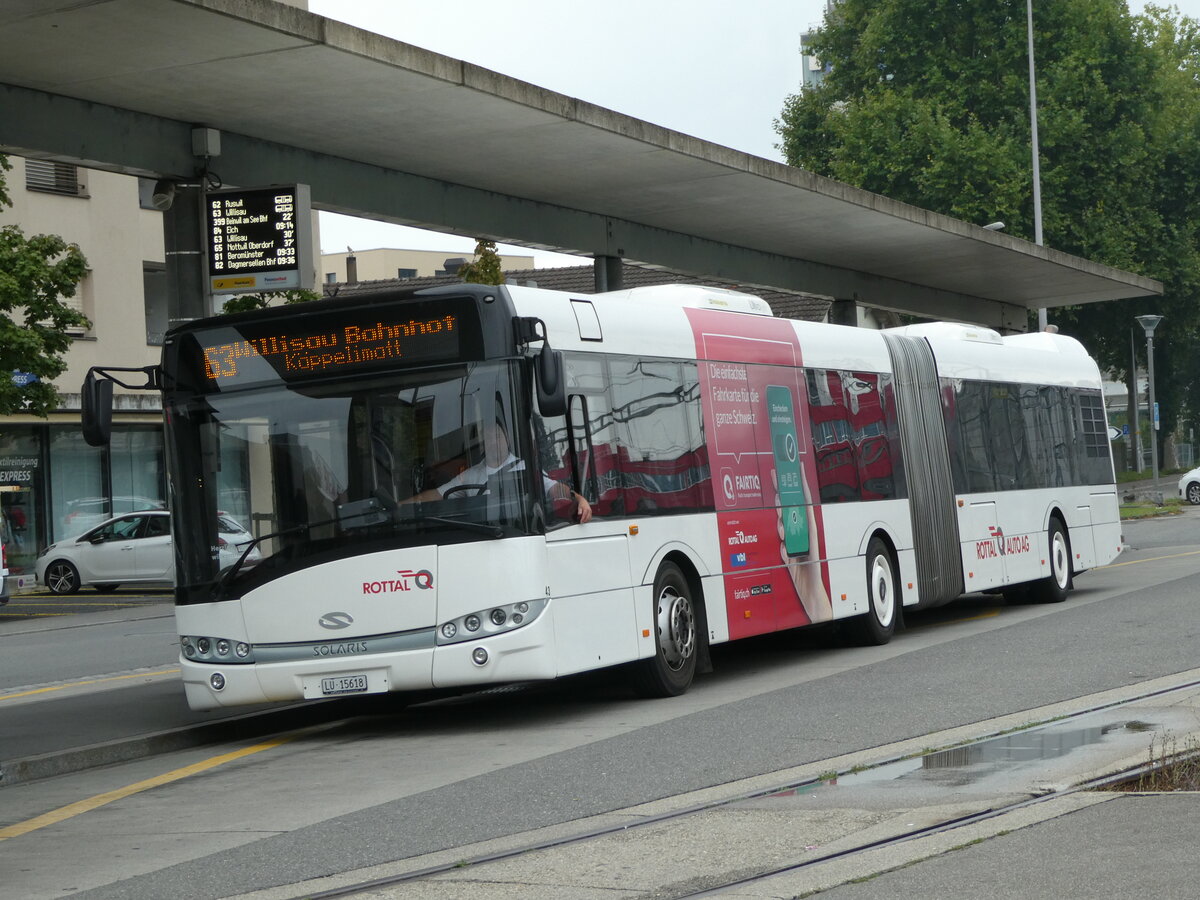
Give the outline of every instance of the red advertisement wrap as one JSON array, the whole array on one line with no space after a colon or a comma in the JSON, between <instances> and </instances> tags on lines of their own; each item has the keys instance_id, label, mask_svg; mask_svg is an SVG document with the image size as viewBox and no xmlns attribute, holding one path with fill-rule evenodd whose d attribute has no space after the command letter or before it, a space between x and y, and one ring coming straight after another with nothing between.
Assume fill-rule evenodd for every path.
<instances>
[{"instance_id":1,"label":"red advertisement wrap","mask_svg":"<svg viewBox=\"0 0 1200 900\"><path fill-rule=\"evenodd\" d=\"M762 317L738 316L738 335L729 334L730 314L689 308L688 315L696 342L706 433L720 536L730 638L738 638L831 618L825 548L819 503L814 503L817 477L805 385L801 376L801 351L790 322Z\"/></svg>"}]
</instances>

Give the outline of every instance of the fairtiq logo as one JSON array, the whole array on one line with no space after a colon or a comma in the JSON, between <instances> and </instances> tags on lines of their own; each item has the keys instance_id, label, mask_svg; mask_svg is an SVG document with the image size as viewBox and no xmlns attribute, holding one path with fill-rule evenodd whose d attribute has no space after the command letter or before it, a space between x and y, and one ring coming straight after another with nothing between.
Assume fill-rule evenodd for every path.
<instances>
[{"instance_id":1,"label":"fairtiq logo","mask_svg":"<svg viewBox=\"0 0 1200 900\"><path fill-rule=\"evenodd\" d=\"M378 594L412 590L414 586L418 589L427 590L433 588L433 574L428 570L398 570L399 579L391 580L381 580L362 583L362 594Z\"/></svg>"}]
</instances>

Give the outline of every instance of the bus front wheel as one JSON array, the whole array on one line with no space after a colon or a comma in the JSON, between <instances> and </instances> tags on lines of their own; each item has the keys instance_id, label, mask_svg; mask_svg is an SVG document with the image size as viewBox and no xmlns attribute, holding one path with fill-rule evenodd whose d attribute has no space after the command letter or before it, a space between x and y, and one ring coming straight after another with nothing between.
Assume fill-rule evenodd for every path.
<instances>
[{"instance_id":1,"label":"bus front wheel","mask_svg":"<svg viewBox=\"0 0 1200 900\"><path fill-rule=\"evenodd\" d=\"M697 612L692 590L682 571L675 563L666 562L660 567L654 583L653 592L656 650L654 656L637 662L632 671L634 688L641 695L647 697L665 697L681 695L688 690L696 670L698 643Z\"/></svg>"},{"instance_id":2,"label":"bus front wheel","mask_svg":"<svg viewBox=\"0 0 1200 900\"><path fill-rule=\"evenodd\" d=\"M1072 585L1070 541L1065 527L1057 517L1051 519L1048 532L1050 575L1032 585L1032 593L1035 599L1044 603L1055 603L1064 601Z\"/></svg>"}]
</instances>

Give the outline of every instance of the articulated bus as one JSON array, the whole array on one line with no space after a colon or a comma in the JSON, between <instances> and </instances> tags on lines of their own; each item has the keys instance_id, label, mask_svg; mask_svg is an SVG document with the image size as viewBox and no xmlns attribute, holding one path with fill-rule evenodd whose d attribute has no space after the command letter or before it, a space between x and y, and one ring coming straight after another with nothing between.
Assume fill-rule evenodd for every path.
<instances>
[{"instance_id":1,"label":"articulated bus","mask_svg":"<svg viewBox=\"0 0 1200 900\"><path fill-rule=\"evenodd\" d=\"M161 365L143 370L163 397L176 559L176 613L187 702L195 709L362 694L450 689L553 678L619 666L645 696L681 694L708 664L710 645L838 619L862 643L887 643L906 609L930 608L972 591L1001 591L1053 602L1065 599L1075 574L1114 559L1122 541L1099 369L1075 339L1047 333L1002 336L986 328L940 323L877 331L775 318L763 300L743 293L695 286L663 286L584 296L520 287L466 285L323 301L191 322L168 334ZM102 442L116 369L95 369L85 384L85 434ZM219 546L222 515L242 521L256 539L232 566ZM486 432L503 431L515 462L481 468Z\"/></svg>"}]
</instances>

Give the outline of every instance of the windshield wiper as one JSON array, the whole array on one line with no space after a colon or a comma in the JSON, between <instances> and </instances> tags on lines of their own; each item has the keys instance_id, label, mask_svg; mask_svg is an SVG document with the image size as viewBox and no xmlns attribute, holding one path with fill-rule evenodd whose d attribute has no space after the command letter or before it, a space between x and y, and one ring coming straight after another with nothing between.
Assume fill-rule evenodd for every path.
<instances>
[{"instance_id":1,"label":"windshield wiper","mask_svg":"<svg viewBox=\"0 0 1200 900\"><path fill-rule=\"evenodd\" d=\"M232 581L253 549L266 540L307 531L332 524L344 524L349 520L359 517L366 517L367 512L348 516L341 516L317 522L301 524L253 538L245 547L238 559L228 568L216 582L217 589L222 590ZM503 537L504 531L500 526L470 521L418 513L412 517L414 521L427 522L457 527L497 539ZM397 524L393 518L392 525Z\"/></svg>"},{"instance_id":2,"label":"windshield wiper","mask_svg":"<svg viewBox=\"0 0 1200 900\"><path fill-rule=\"evenodd\" d=\"M240 556L221 576L216 583L216 589L223 590L241 568L244 561L255 547L262 542L269 539L308 530L319 525L330 524L331 520L326 522L300 525L267 534L254 538L248 543Z\"/></svg>"},{"instance_id":3,"label":"windshield wiper","mask_svg":"<svg viewBox=\"0 0 1200 900\"><path fill-rule=\"evenodd\" d=\"M466 520L423 514L418 513L413 519L420 522L429 522L457 527L483 534L495 538L502 538L504 533L500 526Z\"/></svg>"}]
</instances>

